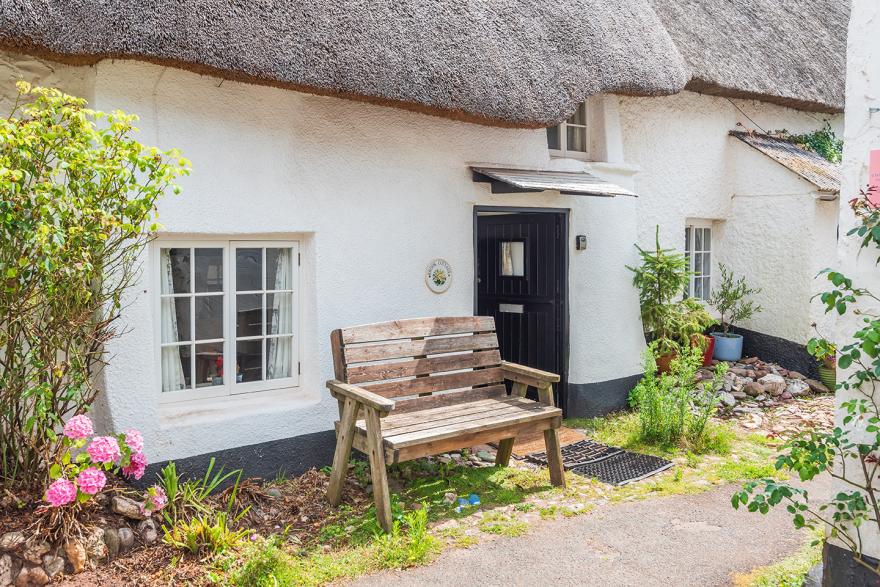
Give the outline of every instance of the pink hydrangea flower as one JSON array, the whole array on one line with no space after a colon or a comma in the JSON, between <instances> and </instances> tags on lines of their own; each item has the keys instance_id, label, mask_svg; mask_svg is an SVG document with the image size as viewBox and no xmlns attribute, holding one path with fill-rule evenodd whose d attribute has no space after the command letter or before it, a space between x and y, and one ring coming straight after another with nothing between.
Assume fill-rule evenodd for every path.
<instances>
[{"instance_id":1,"label":"pink hydrangea flower","mask_svg":"<svg viewBox=\"0 0 880 587\"><path fill-rule=\"evenodd\" d=\"M125 442L134 453L142 453L144 448L144 441L140 432L135 429L130 429L125 432Z\"/></svg>"},{"instance_id":2,"label":"pink hydrangea flower","mask_svg":"<svg viewBox=\"0 0 880 587\"><path fill-rule=\"evenodd\" d=\"M96 467L89 467L79 473L76 479L79 490L86 494L94 495L100 492L106 483L106 475Z\"/></svg>"},{"instance_id":3,"label":"pink hydrangea flower","mask_svg":"<svg viewBox=\"0 0 880 587\"><path fill-rule=\"evenodd\" d=\"M132 453L129 466L123 468L122 470L123 474L136 480L141 479L145 472L147 464L147 460L144 454L140 452Z\"/></svg>"},{"instance_id":4,"label":"pink hydrangea flower","mask_svg":"<svg viewBox=\"0 0 880 587\"><path fill-rule=\"evenodd\" d=\"M95 437L89 445L86 450L93 462L110 463L115 461L120 458L121 454L117 439L107 436Z\"/></svg>"},{"instance_id":5,"label":"pink hydrangea flower","mask_svg":"<svg viewBox=\"0 0 880 587\"><path fill-rule=\"evenodd\" d=\"M159 485L155 485L150 487L145 494L145 502L140 508L142 513L149 514L159 511L167 505L167 496L163 489Z\"/></svg>"},{"instance_id":6,"label":"pink hydrangea flower","mask_svg":"<svg viewBox=\"0 0 880 587\"><path fill-rule=\"evenodd\" d=\"M73 440L85 439L94 433L92 421L85 415L77 415L66 422L63 429L63 435Z\"/></svg>"},{"instance_id":7,"label":"pink hydrangea flower","mask_svg":"<svg viewBox=\"0 0 880 587\"><path fill-rule=\"evenodd\" d=\"M73 482L62 478L54 481L47 490L45 498L53 507L59 507L73 502L77 496L77 489Z\"/></svg>"}]
</instances>

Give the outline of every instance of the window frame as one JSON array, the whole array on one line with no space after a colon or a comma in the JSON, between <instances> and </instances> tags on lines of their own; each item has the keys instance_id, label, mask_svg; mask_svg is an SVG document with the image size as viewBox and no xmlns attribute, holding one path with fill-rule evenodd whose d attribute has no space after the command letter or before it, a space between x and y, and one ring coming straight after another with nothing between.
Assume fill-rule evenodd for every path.
<instances>
[{"instance_id":1,"label":"window frame","mask_svg":"<svg viewBox=\"0 0 880 587\"><path fill-rule=\"evenodd\" d=\"M590 112L588 100L583 101L585 125L571 125L584 129L584 139L585 151L574 151L568 149L567 130L569 125L568 118L555 127L558 129L560 149L554 149L547 147L551 157L576 159L585 161L589 161L590 140L589 129L590 129L589 118Z\"/></svg>"},{"instance_id":2,"label":"window frame","mask_svg":"<svg viewBox=\"0 0 880 587\"><path fill-rule=\"evenodd\" d=\"M712 266L717 251L713 248L714 226L714 221L688 219L685 225L685 255L688 261L688 269L691 273L686 293L686 298L693 298L705 303L707 302L712 290L713 275ZM698 253L702 255L708 253L710 260L709 266L710 270L708 275L695 275L695 258ZM705 247L705 238L703 241L703 247L699 250L696 249L696 244L695 229L705 230L709 230L709 248ZM695 294L695 280L698 278L707 278L709 287L707 291L703 290L705 297L697 297Z\"/></svg>"},{"instance_id":3,"label":"window frame","mask_svg":"<svg viewBox=\"0 0 880 587\"><path fill-rule=\"evenodd\" d=\"M296 240L267 239L249 240L233 239L170 239L158 238L153 244L151 265L153 273L152 281L154 288L153 302L154 354L154 384L162 404L168 404L229 397L233 398L248 394L300 387L301 332L300 257L300 243ZM162 348L169 345L162 343L162 299L169 294L162 294L161 249L186 248L193 250L200 248L220 248L223 252L223 371L223 384L168 392L162 391ZM291 248L292 324L291 377L240 383L234 381L236 329L235 249L240 248ZM176 297L190 297L202 295L219 295L220 292L191 292L184 294L172 294ZM266 332L265 308L263 308L263 333L258 340L267 340ZM191 311L191 337L195 336L195 314ZM265 258L262 270L262 291L265 296ZM266 355L264 342L263 371L264 378ZM188 344L202 344L193 338Z\"/></svg>"}]
</instances>

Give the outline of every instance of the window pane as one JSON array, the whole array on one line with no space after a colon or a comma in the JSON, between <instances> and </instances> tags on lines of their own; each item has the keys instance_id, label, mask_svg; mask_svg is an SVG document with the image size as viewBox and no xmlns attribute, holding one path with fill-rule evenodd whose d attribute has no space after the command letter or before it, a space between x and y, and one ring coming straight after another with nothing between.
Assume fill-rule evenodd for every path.
<instances>
[{"instance_id":1,"label":"window pane","mask_svg":"<svg viewBox=\"0 0 880 587\"><path fill-rule=\"evenodd\" d=\"M195 348L196 387L203 387L223 384L223 342L196 344Z\"/></svg>"},{"instance_id":2,"label":"window pane","mask_svg":"<svg viewBox=\"0 0 880 587\"><path fill-rule=\"evenodd\" d=\"M263 363L262 354L262 340L251 340L247 341L237 341L236 345L237 353L237 382L246 382L262 380L262 367Z\"/></svg>"},{"instance_id":3,"label":"window pane","mask_svg":"<svg viewBox=\"0 0 880 587\"><path fill-rule=\"evenodd\" d=\"M195 292L219 292L223 290L223 249L219 248L197 248L195 251Z\"/></svg>"},{"instance_id":4,"label":"window pane","mask_svg":"<svg viewBox=\"0 0 880 587\"><path fill-rule=\"evenodd\" d=\"M560 135L558 126L557 126L547 128L547 140L549 149L560 150Z\"/></svg>"},{"instance_id":5,"label":"window pane","mask_svg":"<svg viewBox=\"0 0 880 587\"><path fill-rule=\"evenodd\" d=\"M704 250L709 251L711 250L711 229L705 227L703 238Z\"/></svg>"},{"instance_id":6,"label":"window pane","mask_svg":"<svg viewBox=\"0 0 880 587\"><path fill-rule=\"evenodd\" d=\"M292 248L266 248L266 290L287 290L292 289Z\"/></svg>"},{"instance_id":7,"label":"window pane","mask_svg":"<svg viewBox=\"0 0 880 587\"><path fill-rule=\"evenodd\" d=\"M237 291L248 291L261 290L262 276L262 249L258 248L241 248L236 250L236 287Z\"/></svg>"},{"instance_id":8,"label":"window pane","mask_svg":"<svg viewBox=\"0 0 880 587\"><path fill-rule=\"evenodd\" d=\"M703 233L702 229L697 228L695 231L695 244L694 251L702 251L703 249L702 244L703 246Z\"/></svg>"},{"instance_id":9,"label":"window pane","mask_svg":"<svg viewBox=\"0 0 880 587\"><path fill-rule=\"evenodd\" d=\"M524 242L504 242L500 243L501 271L501 276L524 276Z\"/></svg>"},{"instance_id":10,"label":"window pane","mask_svg":"<svg viewBox=\"0 0 880 587\"><path fill-rule=\"evenodd\" d=\"M697 252L693 254L694 262L693 267L693 271L698 277L701 273L702 267L702 253Z\"/></svg>"},{"instance_id":11,"label":"window pane","mask_svg":"<svg viewBox=\"0 0 880 587\"><path fill-rule=\"evenodd\" d=\"M704 297L702 285L702 278L695 278L694 281L695 292L694 293L694 297L701 299Z\"/></svg>"},{"instance_id":12,"label":"window pane","mask_svg":"<svg viewBox=\"0 0 880 587\"><path fill-rule=\"evenodd\" d=\"M190 293L191 270L190 257L190 249L186 248L172 248L170 249L161 249L162 268L161 292L165 294L176 293Z\"/></svg>"},{"instance_id":13,"label":"window pane","mask_svg":"<svg viewBox=\"0 0 880 587\"><path fill-rule=\"evenodd\" d=\"M161 352L162 360L162 392L180 391L191 387L191 379L190 375L191 367L191 345L183 345L181 346L163 347Z\"/></svg>"},{"instance_id":14,"label":"window pane","mask_svg":"<svg viewBox=\"0 0 880 587\"><path fill-rule=\"evenodd\" d=\"M172 298L166 297L161 300L162 313L161 322L161 339L162 343L189 341L191 338L190 306L191 302L191 297L176 297Z\"/></svg>"},{"instance_id":15,"label":"window pane","mask_svg":"<svg viewBox=\"0 0 880 587\"><path fill-rule=\"evenodd\" d=\"M267 294L266 299L267 306L266 311L267 334L288 334L292 333L293 313L292 302L293 304L293 293L278 293L276 294Z\"/></svg>"},{"instance_id":16,"label":"window pane","mask_svg":"<svg viewBox=\"0 0 880 587\"><path fill-rule=\"evenodd\" d=\"M586 127L580 127L567 125L566 129L567 133L567 147L568 151L586 152Z\"/></svg>"},{"instance_id":17,"label":"window pane","mask_svg":"<svg viewBox=\"0 0 880 587\"><path fill-rule=\"evenodd\" d=\"M263 313L262 300L262 294L245 294L236 296L236 335L240 337L263 335L262 318Z\"/></svg>"},{"instance_id":18,"label":"window pane","mask_svg":"<svg viewBox=\"0 0 880 587\"><path fill-rule=\"evenodd\" d=\"M701 278L703 283L702 286L702 299L708 300L710 296L710 286L711 288L710 280L709 276Z\"/></svg>"},{"instance_id":19,"label":"window pane","mask_svg":"<svg viewBox=\"0 0 880 587\"><path fill-rule=\"evenodd\" d=\"M278 379L292 376L292 353L293 337L280 337L267 339L267 351L266 374L266 379Z\"/></svg>"},{"instance_id":20,"label":"window pane","mask_svg":"<svg viewBox=\"0 0 880 587\"><path fill-rule=\"evenodd\" d=\"M586 110L585 103L581 102L573 115L567 119L568 124L582 125L586 125Z\"/></svg>"},{"instance_id":21,"label":"window pane","mask_svg":"<svg viewBox=\"0 0 880 587\"><path fill-rule=\"evenodd\" d=\"M223 338L223 296L216 296L212 295L195 297L195 339L199 340L216 339Z\"/></svg>"},{"instance_id":22,"label":"window pane","mask_svg":"<svg viewBox=\"0 0 880 587\"><path fill-rule=\"evenodd\" d=\"M690 227L686 227L685 232L685 251L686 253L690 251L691 249L690 243L691 241L691 229Z\"/></svg>"}]
</instances>

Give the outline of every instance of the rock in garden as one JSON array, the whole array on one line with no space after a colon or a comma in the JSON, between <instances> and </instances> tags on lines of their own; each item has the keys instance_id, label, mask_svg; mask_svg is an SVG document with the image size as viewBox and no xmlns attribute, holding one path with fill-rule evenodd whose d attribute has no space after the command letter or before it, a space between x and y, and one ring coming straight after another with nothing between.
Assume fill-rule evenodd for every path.
<instances>
[{"instance_id":1,"label":"rock in garden","mask_svg":"<svg viewBox=\"0 0 880 587\"><path fill-rule=\"evenodd\" d=\"M75 574L84 571L87 560L86 550L80 542L68 542L64 548L68 560L71 564Z\"/></svg>"},{"instance_id":2,"label":"rock in garden","mask_svg":"<svg viewBox=\"0 0 880 587\"><path fill-rule=\"evenodd\" d=\"M107 555L107 548L104 541L104 529L99 527L95 527L85 536L84 545L88 558L95 560L103 560Z\"/></svg>"},{"instance_id":3,"label":"rock in garden","mask_svg":"<svg viewBox=\"0 0 880 587\"><path fill-rule=\"evenodd\" d=\"M487 451L480 451L477 453L477 457L481 460L487 462L493 462L494 460L494 456L490 453Z\"/></svg>"},{"instance_id":4,"label":"rock in garden","mask_svg":"<svg viewBox=\"0 0 880 587\"><path fill-rule=\"evenodd\" d=\"M132 499L122 496L113 496L111 503L111 510L116 513L130 519L137 520L143 520L147 518L146 514L142 509L140 503Z\"/></svg>"},{"instance_id":5,"label":"rock in garden","mask_svg":"<svg viewBox=\"0 0 880 587\"><path fill-rule=\"evenodd\" d=\"M740 360L741 363L746 364L752 364L757 362L759 358L755 357L748 357Z\"/></svg>"},{"instance_id":6,"label":"rock in garden","mask_svg":"<svg viewBox=\"0 0 880 587\"><path fill-rule=\"evenodd\" d=\"M25 538L22 532L8 532L0 536L0 551L7 551L16 549L25 542Z\"/></svg>"},{"instance_id":7,"label":"rock in garden","mask_svg":"<svg viewBox=\"0 0 880 587\"><path fill-rule=\"evenodd\" d=\"M753 381L749 381L743 388L743 392L749 395L749 396L756 397L763 394L765 390L764 386L760 383Z\"/></svg>"},{"instance_id":8,"label":"rock in garden","mask_svg":"<svg viewBox=\"0 0 880 587\"><path fill-rule=\"evenodd\" d=\"M49 578L53 578L64 570L65 562L62 557L52 554L48 554L43 556L43 569Z\"/></svg>"},{"instance_id":9,"label":"rock in garden","mask_svg":"<svg viewBox=\"0 0 880 587\"><path fill-rule=\"evenodd\" d=\"M781 394L780 398L784 400L790 400L793 398L792 394L787 391L786 391Z\"/></svg>"},{"instance_id":10,"label":"rock in garden","mask_svg":"<svg viewBox=\"0 0 880 587\"><path fill-rule=\"evenodd\" d=\"M788 373L788 377L792 379L796 379L801 380L805 379L804 375L796 371L789 371Z\"/></svg>"},{"instance_id":11,"label":"rock in garden","mask_svg":"<svg viewBox=\"0 0 880 587\"><path fill-rule=\"evenodd\" d=\"M107 550L107 554L111 559L118 555L120 548L120 543L117 530L113 528L104 529L103 539Z\"/></svg>"},{"instance_id":12,"label":"rock in garden","mask_svg":"<svg viewBox=\"0 0 880 587\"><path fill-rule=\"evenodd\" d=\"M832 392L829 388L821 382L813 379L805 379L805 384L806 382L813 393L819 393L826 394Z\"/></svg>"},{"instance_id":13,"label":"rock in garden","mask_svg":"<svg viewBox=\"0 0 880 587\"><path fill-rule=\"evenodd\" d=\"M138 524L137 529L142 541L147 545L154 543L158 538L158 529L155 522L151 519L147 519Z\"/></svg>"},{"instance_id":14,"label":"rock in garden","mask_svg":"<svg viewBox=\"0 0 880 587\"><path fill-rule=\"evenodd\" d=\"M749 395L743 391L735 391L730 394L737 400L743 400L750 396Z\"/></svg>"},{"instance_id":15,"label":"rock in garden","mask_svg":"<svg viewBox=\"0 0 880 587\"><path fill-rule=\"evenodd\" d=\"M117 534L119 538L119 552L125 552L131 549L134 544L134 532L128 527L123 526L117 529Z\"/></svg>"},{"instance_id":16,"label":"rock in garden","mask_svg":"<svg viewBox=\"0 0 880 587\"><path fill-rule=\"evenodd\" d=\"M12 559L10 555L6 554L0 556L0 587L5 587L12 583Z\"/></svg>"},{"instance_id":17,"label":"rock in garden","mask_svg":"<svg viewBox=\"0 0 880 587\"><path fill-rule=\"evenodd\" d=\"M28 562L35 565L39 565L41 563L43 555L49 552L51 546L46 542L41 542L26 548L23 554L23 558Z\"/></svg>"},{"instance_id":18,"label":"rock in garden","mask_svg":"<svg viewBox=\"0 0 880 587\"><path fill-rule=\"evenodd\" d=\"M275 499L282 498L283 494L279 488L275 487L269 487L264 493L269 497Z\"/></svg>"},{"instance_id":19,"label":"rock in garden","mask_svg":"<svg viewBox=\"0 0 880 587\"><path fill-rule=\"evenodd\" d=\"M728 392L721 392L719 395L719 401L724 405L728 407L732 407L736 405L737 401L733 394Z\"/></svg>"},{"instance_id":20,"label":"rock in garden","mask_svg":"<svg viewBox=\"0 0 880 587\"><path fill-rule=\"evenodd\" d=\"M39 566L35 566L33 567L23 567L14 583L15 587L41 587L49 582L50 579L43 569Z\"/></svg>"},{"instance_id":21,"label":"rock in garden","mask_svg":"<svg viewBox=\"0 0 880 587\"><path fill-rule=\"evenodd\" d=\"M785 391L796 397L808 393L810 390L810 386L804 381L795 379L790 381L786 387Z\"/></svg>"},{"instance_id":22,"label":"rock in garden","mask_svg":"<svg viewBox=\"0 0 880 587\"><path fill-rule=\"evenodd\" d=\"M442 463L443 464L448 464L452 462L452 458L450 456L446 455L442 455L437 458L438 462Z\"/></svg>"},{"instance_id":23,"label":"rock in garden","mask_svg":"<svg viewBox=\"0 0 880 587\"><path fill-rule=\"evenodd\" d=\"M453 492L449 492L444 494L444 502L448 505L450 505L456 503L457 499L457 495Z\"/></svg>"},{"instance_id":24,"label":"rock in garden","mask_svg":"<svg viewBox=\"0 0 880 587\"><path fill-rule=\"evenodd\" d=\"M785 390L786 382L782 376L775 374L768 374L758 379L758 383L762 384L766 392L773 396L778 396Z\"/></svg>"}]
</instances>

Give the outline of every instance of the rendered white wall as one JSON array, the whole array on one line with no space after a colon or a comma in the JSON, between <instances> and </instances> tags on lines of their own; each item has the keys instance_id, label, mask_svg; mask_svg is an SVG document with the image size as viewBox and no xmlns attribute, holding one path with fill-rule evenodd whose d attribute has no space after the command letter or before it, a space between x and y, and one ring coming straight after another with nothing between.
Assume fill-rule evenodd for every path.
<instances>
[{"instance_id":1,"label":"rendered white wall","mask_svg":"<svg viewBox=\"0 0 880 587\"><path fill-rule=\"evenodd\" d=\"M741 123L749 129L787 129L794 134L818 129L828 117L748 100L733 100L685 92L672 96L656 98L619 98L626 161L641 168L634 180L638 194L639 242L644 246L654 243L654 227L659 224L662 245L683 250L686 219L715 220L713 239L713 269L717 276L717 262L723 262L764 292L757 298L766 310L741 326L804 344L811 336L810 322L825 317L809 301L818 286L813 278L819 270L831 264L836 233L836 205L817 201L814 186L727 133ZM840 134L842 116L832 116L829 121Z\"/></svg>"},{"instance_id":2,"label":"rendered white wall","mask_svg":"<svg viewBox=\"0 0 880 587\"><path fill-rule=\"evenodd\" d=\"M472 162L583 168L585 163L549 162L544 131L489 128L372 105L226 81L141 63L118 61L97 64L94 104L99 109L119 108L140 114L144 142L181 149L193 162L193 175L183 181L184 195L163 200L159 214L167 236L237 235L249 239L260 235L299 236L305 242L304 271L311 271L310 283L304 283L303 370L300 387L281 399L263 400L257 395L160 410L153 336L153 287L147 279L132 290L132 303L124 316L130 332L112 345L114 357L106 374L108 415L114 428L142 427L153 459L176 458L330 429L337 408L322 386L332 373L328 340L330 330L339 326L423 315L471 314L473 310L473 206L478 205L539 206L571 209L570 235L588 234L589 250L571 253L570 279L571 327L570 382L587 383L637 374L642 341L637 298L624 265L634 261L632 244L636 237L634 198L610 199L542 194L491 195L487 184L473 184L467 165ZM454 267L453 285L445 295L432 294L423 283L424 266L434 257L445 257ZM599 165L602 176L631 187L628 171Z\"/></svg>"},{"instance_id":3,"label":"rendered white wall","mask_svg":"<svg viewBox=\"0 0 880 587\"><path fill-rule=\"evenodd\" d=\"M871 149L880 149L880 35L876 34L880 26L880 4L874 0L853 0L848 39L847 66L846 119L844 135L843 182L840 206L840 228L842 236L857 223L847 203L850 199L858 197L859 191L868 185L868 154ZM841 237L838 248L838 269L854 281L854 285L871 289L875 294L880 290L880 275L875 264L876 256L867 251L858 256L858 239ZM836 320L836 343L840 345L852 342L852 334L861 327L861 318L851 312ZM862 526L863 553L880 559L880 540L875 525L869 523ZM839 389L836 398L838 403L862 396L853 392ZM861 307L880 314L880 304L865 304ZM838 481L834 491L852 490L850 486ZM837 425L843 426L843 413L837 412ZM844 377L844 372L838 371L838 382Z\"/></svg>"}]
</instances>

